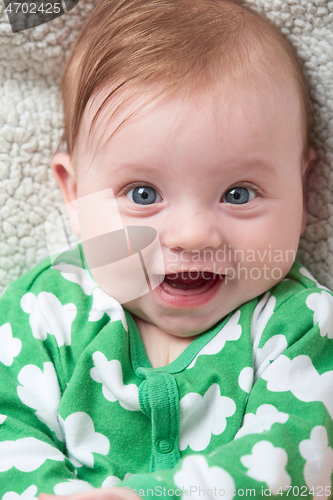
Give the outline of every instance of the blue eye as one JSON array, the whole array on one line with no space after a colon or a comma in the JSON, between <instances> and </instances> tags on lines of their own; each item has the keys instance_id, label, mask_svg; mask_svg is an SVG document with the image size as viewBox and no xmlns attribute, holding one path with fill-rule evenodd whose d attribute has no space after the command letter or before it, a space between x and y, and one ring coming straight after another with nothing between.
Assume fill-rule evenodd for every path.
<instances>
[{"instance_id":1,"label":"blue eye","mask_svg":"<svg viewBox=\"0 0 333 500\"><path fill-rule=\"evenodd\" d=\"M256 192L253 190L247 188L241 187L237 187L230 189L226 192L222 198L222 201L227 203L234 204L245 204L252 200L256 197Z\"/></svg>"},{"instance_id":2,"label":"blue eye","mask_svg":"<svg viewBox=\"0 0 333 500\"><path fill-rule=\"evenodd\" d=\"M162 199L161 197L155 189L149 186L140 186L131 190L127 193L127 197L136 204L145 205L153 204L153 203L161 201Z\"/></svg>"}]
</instances>

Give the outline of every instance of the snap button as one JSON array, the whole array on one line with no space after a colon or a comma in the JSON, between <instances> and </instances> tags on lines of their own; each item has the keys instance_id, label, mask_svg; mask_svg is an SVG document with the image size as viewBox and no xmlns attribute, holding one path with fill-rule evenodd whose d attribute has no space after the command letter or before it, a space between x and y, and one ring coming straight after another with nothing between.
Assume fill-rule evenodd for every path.
<instances>
[{"instance_id":1,"label":"snap button","mask_svg":"<svg viewBox=\"0 0 333 500\"><path fill-rule=\"evenodd\" d=\"M155 443L156 448L160 453L165 454L169 453L173 450L174 446L174 445L173 441L169 438L159 438L161 439L157 439Z\"/></svg>"}]
</instances>

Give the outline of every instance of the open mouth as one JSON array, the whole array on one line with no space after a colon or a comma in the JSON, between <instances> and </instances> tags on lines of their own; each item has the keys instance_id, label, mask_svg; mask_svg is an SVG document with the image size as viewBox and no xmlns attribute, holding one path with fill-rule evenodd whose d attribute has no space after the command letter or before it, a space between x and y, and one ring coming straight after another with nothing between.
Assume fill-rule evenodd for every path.
<instances>
[{"instance_id":1,"label":"open mouth","mask_svg":"<svg viewBox=\"0 0 333 500\"><path fill-rule=\"evenodd\" d=\"M164 291L172 295L196 295L205 293L212 288L225 277L225 276L205 271L200 272L200 271L193 270L193 271L175 273L166 275L161 285Z\"/></svg>"}]
</instances>

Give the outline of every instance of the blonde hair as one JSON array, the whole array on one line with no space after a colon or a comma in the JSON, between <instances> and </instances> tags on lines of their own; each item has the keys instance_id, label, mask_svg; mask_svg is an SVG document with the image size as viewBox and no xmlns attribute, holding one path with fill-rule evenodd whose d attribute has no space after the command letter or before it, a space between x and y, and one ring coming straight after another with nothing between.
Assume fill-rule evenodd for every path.
<instances>
[{"instance_id":1,"label":"blonde hair","mask_svg":"<svg viewBox=\"0 0 333 500\"><path fill-rule=\"evenodd\" d=\"M311 106L301 65L295 50L280 31L267 19L248 8L232 0L100 0L80 35L68 60L62 78L60 86L64 110L64 132L62 140L66 142L68 153L72 156L77 139L82 116L88 101L103 88L110 90L91 123L91 130L100 112L113 96L128 88L132 96L147 88L153 89L152 95L167 94L185 87L196 88L213 84L222 75L230 75L234 69L240 68L244 71L251 67L251 62L257 62L255 77L259 82L267 72L276 75L276 67L290 77L296 86L300 99L305 153L310 145L310 128Z\"/></svg>"}]
</instances>

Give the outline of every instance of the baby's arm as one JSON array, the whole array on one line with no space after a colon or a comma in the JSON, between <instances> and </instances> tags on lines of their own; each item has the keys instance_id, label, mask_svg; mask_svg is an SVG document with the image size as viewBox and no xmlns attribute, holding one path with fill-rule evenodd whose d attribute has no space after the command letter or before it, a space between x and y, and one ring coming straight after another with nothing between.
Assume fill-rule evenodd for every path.
<instances>
[{"instance_id":1,"label":"baby's arm","mask_svg":"<svg viewBox=\"0 0 333 500\"><path fill-rule=\"evenodd\" d=\"M43 270L43 263L36 272L30 273L8 287L0 301L0 498L16 498L17 493L28 498L34 498L43 491L53 493L55 484L65 482L77 484L83 489L92 488L89 484L77 480L74 467L65 455L66 447L62 435L58 412L60 397L66 386L66 367L58 345L65 342L66 322L60 312L64 306L52 295L55 308L37 307L45 298L50 299L51 294L47 295L45 282L39 288L39 275ZM75 312L68 307L67 314L74 317ZM49 274L45 281L49 282Z\"/></svg>"}]
</instances>

